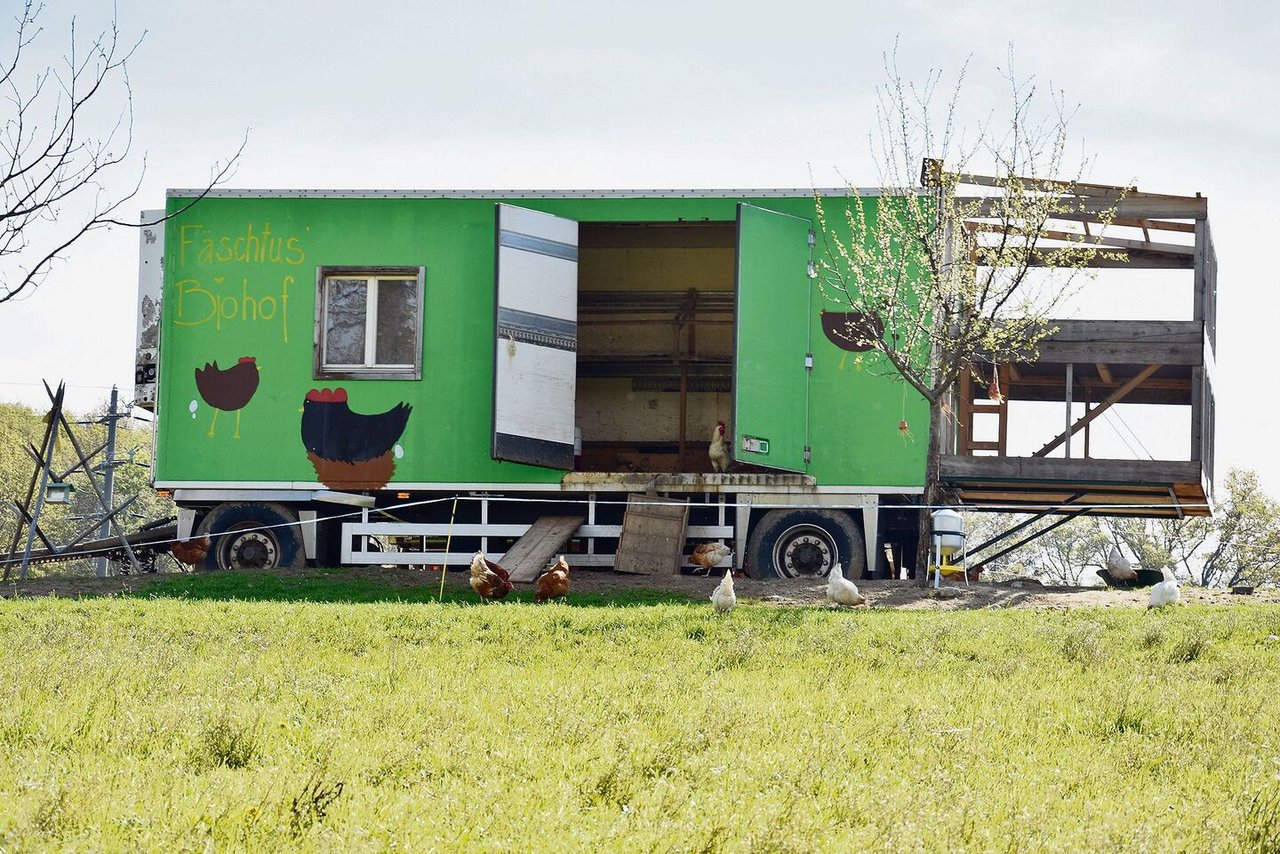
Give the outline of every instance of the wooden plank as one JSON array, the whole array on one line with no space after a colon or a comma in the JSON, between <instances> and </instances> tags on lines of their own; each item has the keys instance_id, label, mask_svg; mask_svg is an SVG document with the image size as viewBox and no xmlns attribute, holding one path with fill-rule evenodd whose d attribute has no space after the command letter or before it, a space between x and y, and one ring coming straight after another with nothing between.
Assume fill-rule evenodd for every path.
<instances>
[{"instance_id":1,"label":"wooden plank","mask_svg":"<svg viewBox=\"0 0 1280 854\"><path fill-rule=\"evenodd\" d=\"M585 521L584 517L548 516L539 518L503 557L503 564L513 582L526 582L535 580L555 554L560 552L571 537Z\"/></svg>"},{"instance_id":2,"label":"wooden plank","mask_svg":"<svg viewBox=\"0 0 1280 854\"><path fill-rule=\"evenodd\" d=\"M1066 341L1095 342L1121 338L1140 340L1170 340L1184 343L1197 341L1203 333L1198 321L1152 320L1054 319L1047 320L1046 324L1056 330L1047 340L1058 342Z\"/></svg>"},{"instance_id":3,"label":"wooden plank","mask_svg":"<svg viewBox=\"0 0 1280 854\"><path fill-rule=\"evenodd\" d=\"M1075 484L1149 484L1199 483L1201 465L1196 461L1085 459L1030 457L979 457L943 456L942 461L943 480L963 482L972 480L1025 482L1054 482L1059 488L1066 489Z\"/></svg>"},{"instance_id":4,"label":"wooden plank","mask_svg":"<svg viewBox=\"0 0 1280 854\"><path fill-rule=\"evenodd\" d=\"M615 558L614 571L636 574L679 574L681 565L688 515L688 504L647 496L633 495L629 497Z\"/></svg>"}]
</instances>

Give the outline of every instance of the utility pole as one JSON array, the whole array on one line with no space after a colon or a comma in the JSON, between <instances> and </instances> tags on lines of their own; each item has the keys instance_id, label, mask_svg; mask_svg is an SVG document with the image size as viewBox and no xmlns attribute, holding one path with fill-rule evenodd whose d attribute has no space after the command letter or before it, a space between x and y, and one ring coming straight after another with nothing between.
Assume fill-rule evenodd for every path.
<instances>
[{"instance_id":1,"label":"utility pole","mask_svg":"<svg viewBox=\"0 0 1280 854\"><path fill-rule=\"evenodd\" d=\"M104 461L101 466L104 474L103 504L104 514L108 514L113 503L114 469L117 463L115 453L117 422L123 416L118 413L118 388L113 385L111 392L109 412L104 419L107 423L107 441ZM109 560L105 557L98 557L96 561L96 577L107 577L109 573ZM109 515L104 515L99 531L99 537L104 540L111 535L111 524Z\"/></svg>"}]
</instances>

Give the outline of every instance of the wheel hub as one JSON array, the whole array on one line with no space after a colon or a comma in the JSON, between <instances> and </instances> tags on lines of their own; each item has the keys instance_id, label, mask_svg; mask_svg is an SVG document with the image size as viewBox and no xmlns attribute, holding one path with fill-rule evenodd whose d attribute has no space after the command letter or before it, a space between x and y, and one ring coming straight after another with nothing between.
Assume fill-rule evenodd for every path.
<instances>
[{"instance_id":1,"label":"wheel hub","mask_svg":"<svg viewBox=\"0 0 1280 854\"><path fill-rule=\"evenodd\" d=\"M229 565L233 568L244 568L261 569L275 567L278 563L279 551L274 541L268 534L258 531L239 534L232 541L229 547Z\"/></svg>"},{"instance_id":2,"label":"wheel hub","mask_svg":"<svg viewBox=\"0 0 1280 854\"><path fill-rule=\"evenodd\" d=\"M791 529L778 538L775 554L775 565L781 567L784 577L824 577L839 559L834 541L827 532L815 526L801 525Z\"/></svg>"}]
</instances>

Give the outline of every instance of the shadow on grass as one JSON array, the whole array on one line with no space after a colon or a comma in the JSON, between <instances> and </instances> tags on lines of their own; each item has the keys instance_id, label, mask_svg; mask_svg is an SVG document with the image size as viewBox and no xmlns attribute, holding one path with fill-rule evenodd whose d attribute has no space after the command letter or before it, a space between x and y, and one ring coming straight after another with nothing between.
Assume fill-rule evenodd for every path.
<instances>
[{"instance_id":1,"label":"shadow on grass","mask_svg":"<svg viewBox=\"0 0 1280 854\"><path fill-rule=\"evenodd\" d=\"M297 575L245 572L198 573L161 577L130 594L136 598L158 597L210 601L248 601L346 603L371 603L386 602L415 603L484 604L470 588L447 583L441 599L437 576L434 584L412 585L390 585L366 578L345 577L341 568ZM575 606L645 606L659 604L688 604L694 599L677 592L638 588L606 592L570 593L568 602ZM531 588L512 591L503 603L521 602L532 604L534 592Z\"/></svg>"}]
</instances>

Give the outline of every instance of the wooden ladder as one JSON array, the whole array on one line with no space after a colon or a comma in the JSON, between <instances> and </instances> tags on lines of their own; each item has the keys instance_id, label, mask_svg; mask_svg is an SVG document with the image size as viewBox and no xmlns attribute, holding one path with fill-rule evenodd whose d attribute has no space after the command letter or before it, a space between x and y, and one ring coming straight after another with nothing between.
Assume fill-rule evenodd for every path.
<instances>
[{"instance_id":1,"label":"wooden ladder","mask_svg":"<svg viewBox=\"0 0 1280 854\"><path fill-rule=\"evenodd\" d=\"M998 401L990 399L985 393L990 387L974 383L969 370L962 370L960 377L958 396L960 409L957 419L960 434L957 453L963 456L972 456L974 451L995 451L996 456L1007 456L1008 416L1008 391L1013 378L1009 365L1000 365L998 369L999 385L1002 399ZM979 441L974 438L976 415L989 414L996 416L996 441Z\"/></svg>"}]
</instances>

